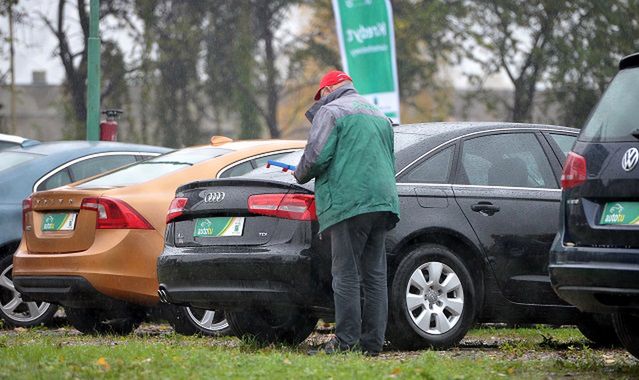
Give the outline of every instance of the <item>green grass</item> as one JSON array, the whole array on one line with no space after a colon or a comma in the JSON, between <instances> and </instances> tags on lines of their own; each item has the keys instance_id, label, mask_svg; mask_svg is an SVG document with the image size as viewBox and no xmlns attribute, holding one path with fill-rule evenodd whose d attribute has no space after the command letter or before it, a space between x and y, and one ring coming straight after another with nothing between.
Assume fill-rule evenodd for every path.
<instances>
[{"instance_id":1,"label":"green grass","mask_svg":"<svg viewBox=\"0 0 639 380\"><path fill-rule=\"evenodd\" d=\"M185 337L172 334L146 335L133 335L126 337L93 337L41 329L16 332L11 331L0 333L0 378L22 379L108 378L155 379L173 378L302 379L410 379L496 379L505 377L526 378L544 378L570 375L582 378L635 378L639 376L639 364L620 350L591 349L575 329L533 329L476 329L471 331L467 341L481 340L484 346L478 347L471 344L447 351L391 352L377 358L369 358L356 354L307 356L304 348L267 347L259 348L249 342L243 343L233 338L217 338Z\"/></svg>"}]
</instances>

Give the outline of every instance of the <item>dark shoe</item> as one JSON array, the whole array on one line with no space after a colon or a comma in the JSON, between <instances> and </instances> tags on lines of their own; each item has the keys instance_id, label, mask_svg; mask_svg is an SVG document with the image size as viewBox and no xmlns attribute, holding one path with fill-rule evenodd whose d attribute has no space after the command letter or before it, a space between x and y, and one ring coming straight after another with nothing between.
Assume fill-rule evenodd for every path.
<instances>
[{"instance_id":1,"label":"dark shoe","mask_svg":"<svg viewBox=\"0 0 639 380\"><path fill-rule=\"evenodd\" d=\"M340 353L344 353L352 351L352 348L346 345L341 344L337 338L333 337L327 342L321 346L310 349L308 352L309 355L314 355L322 353L329 355Z\"/></svg>"},{"instance_id":2,"label":"dark shoe","mask_svg":"<svg viewBox=\"0 0 639 380\"><path fill-rule=\"evenodd\" d=\"M363 350L362 353L364 356L369 357L377 357L381 354L380 353L379 351L373 351Z\"/></svg>"}]
</instances>

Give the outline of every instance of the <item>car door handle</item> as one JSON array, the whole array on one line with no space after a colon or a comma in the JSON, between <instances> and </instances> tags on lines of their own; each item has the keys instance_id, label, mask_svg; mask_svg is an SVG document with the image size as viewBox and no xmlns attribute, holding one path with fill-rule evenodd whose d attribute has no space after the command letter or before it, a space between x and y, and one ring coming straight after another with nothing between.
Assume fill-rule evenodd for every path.
<instances>
[{"instance_id":1,"label":"car door handle","mask_svg":"<svg viewBox=\"0 0 639 380\"><path fill-rule=\"evenodd\" d=\"M487 202L479 202L479 203L472 205L471 206L471 210L488 216L494 215L495 213L500 211L500 207L492 204L493 203Z\"/></svg>"}]
</instances>

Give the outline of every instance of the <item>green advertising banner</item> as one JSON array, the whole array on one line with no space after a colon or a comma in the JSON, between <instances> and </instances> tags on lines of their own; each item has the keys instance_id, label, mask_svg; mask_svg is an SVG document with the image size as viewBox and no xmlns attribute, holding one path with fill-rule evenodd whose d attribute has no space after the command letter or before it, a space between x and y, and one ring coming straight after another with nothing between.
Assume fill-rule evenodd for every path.
<instances>
[{"instance_id":1,"label":"green advertising banner","mask_svg":"<svg viewBox=\"0 0 639 380\"><path fill-rule=\"evenodd\" d=\"M73 213L53 213L51 214L46 214L42 223L41 228L42 231L68 231L73 230L75 226L75 222L77 214Z\"/></svg>"},{"instance_id":2,"label":"green advertising banner","mask_svg":"<svg viewBox=\"0 0 639 380\"><path fill-rule=\"evenodd\" d=\"M605 205L600 221L602 225L608 224L617 225L635 225L639 224L639 202L612 202Z\"/></svg>"},{"instance_id":3,"label":"green advertising banner","mask_svg":"<svg viewBox=\"0 0 639 380\"><path fill-rule=\"evenodd\" d=\"M399 124L399 93L395 52L394 31L392 9L389 0L333 0L333 7L335 14L343 68L352 78L355 86L360 94L376 105L390 118Z\"/></svg>"}]
</instances>

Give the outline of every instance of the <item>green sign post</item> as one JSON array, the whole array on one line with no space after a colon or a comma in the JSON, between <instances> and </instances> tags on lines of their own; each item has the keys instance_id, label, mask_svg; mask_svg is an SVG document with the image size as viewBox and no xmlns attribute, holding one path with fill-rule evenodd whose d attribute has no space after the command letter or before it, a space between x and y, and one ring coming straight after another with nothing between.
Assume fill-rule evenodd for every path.
<instances>
[{"instance_id":1,"label":"green sign post","mask_svg":"<svg viewBox=\"0 0 639 380\"><path fill-rule=\"evenodd\" d=\"M95 141L99 140L100 99L100 49L99 26L99 0L90 0L90 19L88 45L87 82L87 109L86 132L87 140L91 141Z\"/></svg>"},{"instance_id":2,"label":"green sign post","mask_svg":"<svg viewBox=\"0 0 639 380\"><path fill-rule=\"evenodd\" d=\"M396 122L399 122L399 89L398 85L392 9L389 0L332 0L335 14L343 68L352 78L359 93L378 106L385 114Z\"/></svg>"}]
</instances>

